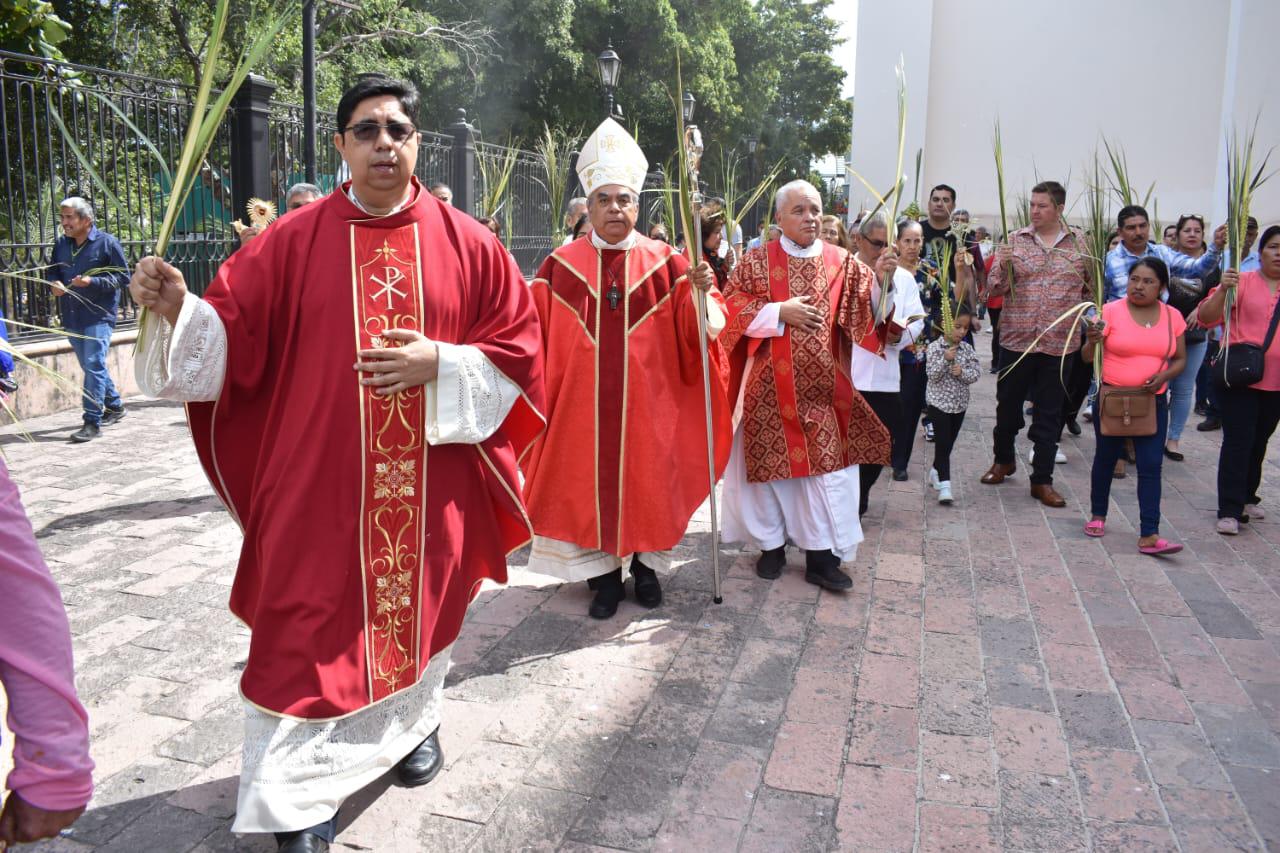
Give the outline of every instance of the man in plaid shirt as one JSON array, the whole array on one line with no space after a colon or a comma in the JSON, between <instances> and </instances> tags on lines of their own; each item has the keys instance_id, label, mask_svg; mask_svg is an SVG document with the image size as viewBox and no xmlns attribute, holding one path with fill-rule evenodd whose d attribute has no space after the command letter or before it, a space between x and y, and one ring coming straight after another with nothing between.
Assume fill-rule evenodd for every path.
<instances>
[{"instance_id":1,"label":"man in plaid shirt","mask_svg":"<svg viewBox=\"0 0 1280 853\"><path fill-rule=\"evenodd\" d=\"M1193 258L1167 246L1150 242L1150 226L1147 211L1139 205L1128 205L1121 209L1117 218L1121 243L1108 253L1105 260L1106 300L1111 301L1126 296L1129 271L1141 259L1149 256L1159 258L1168 266L1170 275L1184 278L1203 279L1218 267L1222 259L1222 251L1226 244L1226 225L1221 225L1215 231L1213 244L1200 258Z\"/></svg>"}]
</instances>

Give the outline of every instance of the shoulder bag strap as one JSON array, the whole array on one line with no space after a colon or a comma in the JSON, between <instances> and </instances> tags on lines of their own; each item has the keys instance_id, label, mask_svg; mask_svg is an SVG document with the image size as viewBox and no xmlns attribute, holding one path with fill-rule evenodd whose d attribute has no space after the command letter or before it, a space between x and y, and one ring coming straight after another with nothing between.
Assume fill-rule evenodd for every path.
<instances>
[{"instance_id":1,"label":"shoulder bag strap","mask_svg":"<svg viewBox=\"0 0 1280 853\"><path fill-rule=\"evenodd\" d=\"M1280 299L1278 299L1270 320L1269 326L1261 348L1264 354L1270 347L1276 333L1278 324L1280 324Z\"/></svg>"}]
</instances>

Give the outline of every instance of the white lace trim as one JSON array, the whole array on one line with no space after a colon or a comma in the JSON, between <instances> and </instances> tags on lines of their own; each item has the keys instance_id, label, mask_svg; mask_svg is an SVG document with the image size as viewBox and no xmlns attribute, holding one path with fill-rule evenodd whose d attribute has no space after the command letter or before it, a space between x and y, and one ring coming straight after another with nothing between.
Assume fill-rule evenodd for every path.
<instances>
[{"instance_id":1,"label":"white lace trim","mask_svg":"<svg viewBox=\"0 0 1280 853\"><path fill-rule=\"evenodd\" d=\"M156 316L151 335L135 358L135 372L141 391L150 396L187 402L216 400L220 392L224 379L227 357L227 336L222 321L211 305L189 292L185 297L176 325Z\"/></svg>"},{"instance_id":2,"label":"white lace trim","mask_svg":"<svg viewBox=\"0 0 1280 853\"><path fill-rule=\"evenodd\" d=\"M499 370L480 350L473 346L437 343L439 351L439 371L436 381L427 385L427 440L430 445L453 444L479 444L496 432L520 396L520 389Z\"/></svg>"},{"instance_id":3,"label":"white lace trim","mask_svg":"<svg viewBox=\"0 0 1280 853\"><path fill-rule=\"evenodd\" d=\"M630 554L621 557L554 538L534 535L527 570L571 582L588 580L622 567L624 580L630 570ZM644 565L656 571L666 572L671 568L674 550L655 552L640 552L639 556Z\"/></svg>"},{"instance_id":4,"label":"white lace trim","mask_svg":"<svg viewBox=\"0 0 1280 853\"><path fill-rule=\"evenodd\" d=\"M816 239L808 246L801 246L783 234L780 238L781 246L788 255L799 258L812 258L821 256L823 251L823 244L821 240Z\"/></svg>"},{"instance_id":5,"label":"white lace trim","mask_svg":"<svg viewBox=\"0 0 1280 853\"><path fill-rule=\"evenodd\" d=\"M444 680L449 664L451 646L434 655L418 683L358 713L334 720L315 722L275 716L246 704L245 735L237 812L234 833L287 831L305 828L327 820L342 801L387 771L438 727L442 709Z\"/></svg>"}]
</instances>

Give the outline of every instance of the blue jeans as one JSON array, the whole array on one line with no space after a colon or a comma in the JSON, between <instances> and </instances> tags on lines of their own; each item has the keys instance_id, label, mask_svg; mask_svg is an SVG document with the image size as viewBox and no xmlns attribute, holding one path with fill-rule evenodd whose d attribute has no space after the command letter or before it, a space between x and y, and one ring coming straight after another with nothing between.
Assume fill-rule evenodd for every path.
<instances>
[{"instance_id":1,"label":"blue jeans","mask_svg":"<svg viewBox=\"0 0 1280 853\"><path fill-rule=\"evenodd\" d=\"M1179 441L1194 403L1196 383L1200 368L1206 355L1208 340L1186 344L1186 361L1183 371L1169 383L1170 410L1167 441Z\"/></svg>"},{"instance_id":2,"label":"blue jeans","mask_svg":"<svg viewBox=\"0 0 1280 853\"><path fill-rule=\"evenodd\" d=\"M1160 509L1163 450L1168 426L1169 412L1164 395L1157 397L1157 430L1154 435L1132 438L1137 462L1138 480L1137 487L1140 521L1140 536L1150 536L1158 533ZM1093 517L1106 518L1115 465L1124 453L1125 437L1102 436L1095 399L1093 421L1096 443L1091 475L1091 510Z\"/></svg>"},{"instance_id":3,"label":"blue jeans","mask_svg":"<svg viewBox=\"0 0 1280 853\"><path fill-rule=\"evenodd\" d=\"M1221 414L1218 404L1218 392L1212 378L1211 362L1219 350L1219 342L1211 339L1206 342L1206 355L1197 374L1196 385L1196 401L1204 405L1208 417L1220 418Z\"/></svg>"},{"instance_id":4,"label":"blue jeans","mask_svg":"<svg viewBox=\"0 0 1280 853\"><path fill-rule=\"evenodd\" d=\"M104 408L119 409L123 403L110 377L106 362L113 328L109 323L99 322L80 329L68 329L75 335L84 337L69 337L71 346L84 373L83 394L83 415L85 423L100 424Z\"/></svg>"}]
</instances>

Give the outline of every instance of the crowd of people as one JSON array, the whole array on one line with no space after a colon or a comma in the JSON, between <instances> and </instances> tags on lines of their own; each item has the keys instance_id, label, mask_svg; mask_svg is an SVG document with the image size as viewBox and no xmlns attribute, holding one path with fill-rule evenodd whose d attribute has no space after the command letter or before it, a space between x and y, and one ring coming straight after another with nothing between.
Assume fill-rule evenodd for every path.
<instances>
[{"instance_id":1,"label":"crowd of people","mask_svg":"<svg viewBox=\"0 0 1280 853\"><path fill-rule=\"evenodd\" d=\"M756 575L772 582L788 570L788 545L803 552L803 580L836 594L846 592L873 487L886 466L894 480L909 480L917 429L934 445L926 479L941 505L957 501L953 452L988 357L977 352L985 312L997 385L991 465L979 481L996 487L1017 474L1016 438L1030 414L1030 499L1064 508L1053 478L1063 432L1090 420L1095 436L1087 537L1105 536L1111 490L1126 458L1137 464L1141 554L1172 555L1182 546L1160 535L1161 464L1185 460L1179 439L1192 407L1220 430L1217 531L1227 536L1263 514L1259 490L1266 447L1280 420L1280 225L1266 228L1247 257L1223 265L1225 230L1184 215L1163 245L1149 241L1150 217L1137 205L1121 209L1100 282L1084 235L1064 222L1066 188L1048 180L1031 189L1028 225L996 239L957 207L954 187L934 186L919 220L868 213L847 229L806 180L786 182L774 195L773 222L749 243L719 204L701 210L698 262L672 244L665 224L637 230L647 161L634 138L610 118L594 131L577 160L583 193L564 213L568 235L528 283L496 237L500 228L452 208L450 188L416 181L418 92L402 81L366 74L340 100L335 143L351 179L330 195L302 186L282 218L247 238L202 297L189 292L182 271L154 256L139 261L127 285L161 326L136 351L137 380L147 395L185 402L200 463L245 534L230 607L254 632L242 679L246 738L233 832L274 834L285 853L321 853L333 843L342 802L389 770L404 787L427 785L443 768L439 729L445 674L470 601L482 580L505 581L507 553L530 544L529 569L590 587L589 617L609 620L629 593L644 608L663 605L661 579L695 512L722 479L723 540L757 549ZM54 835L82 811L92 787L84 711L74 694L66 619L2 459L0 463L0 588L23 618L0 621L0 678L10 696L17 764L0 822L0 845ZM120 243L94 227L92 207L73 197L63 202L55 284L85 377L82 441L124 414L104 361L119 300ZM1108 300L1077 332L1059 320L1102 289ZM140 444L141 458L169 450Z\"/></svg>"}]
</instances>

